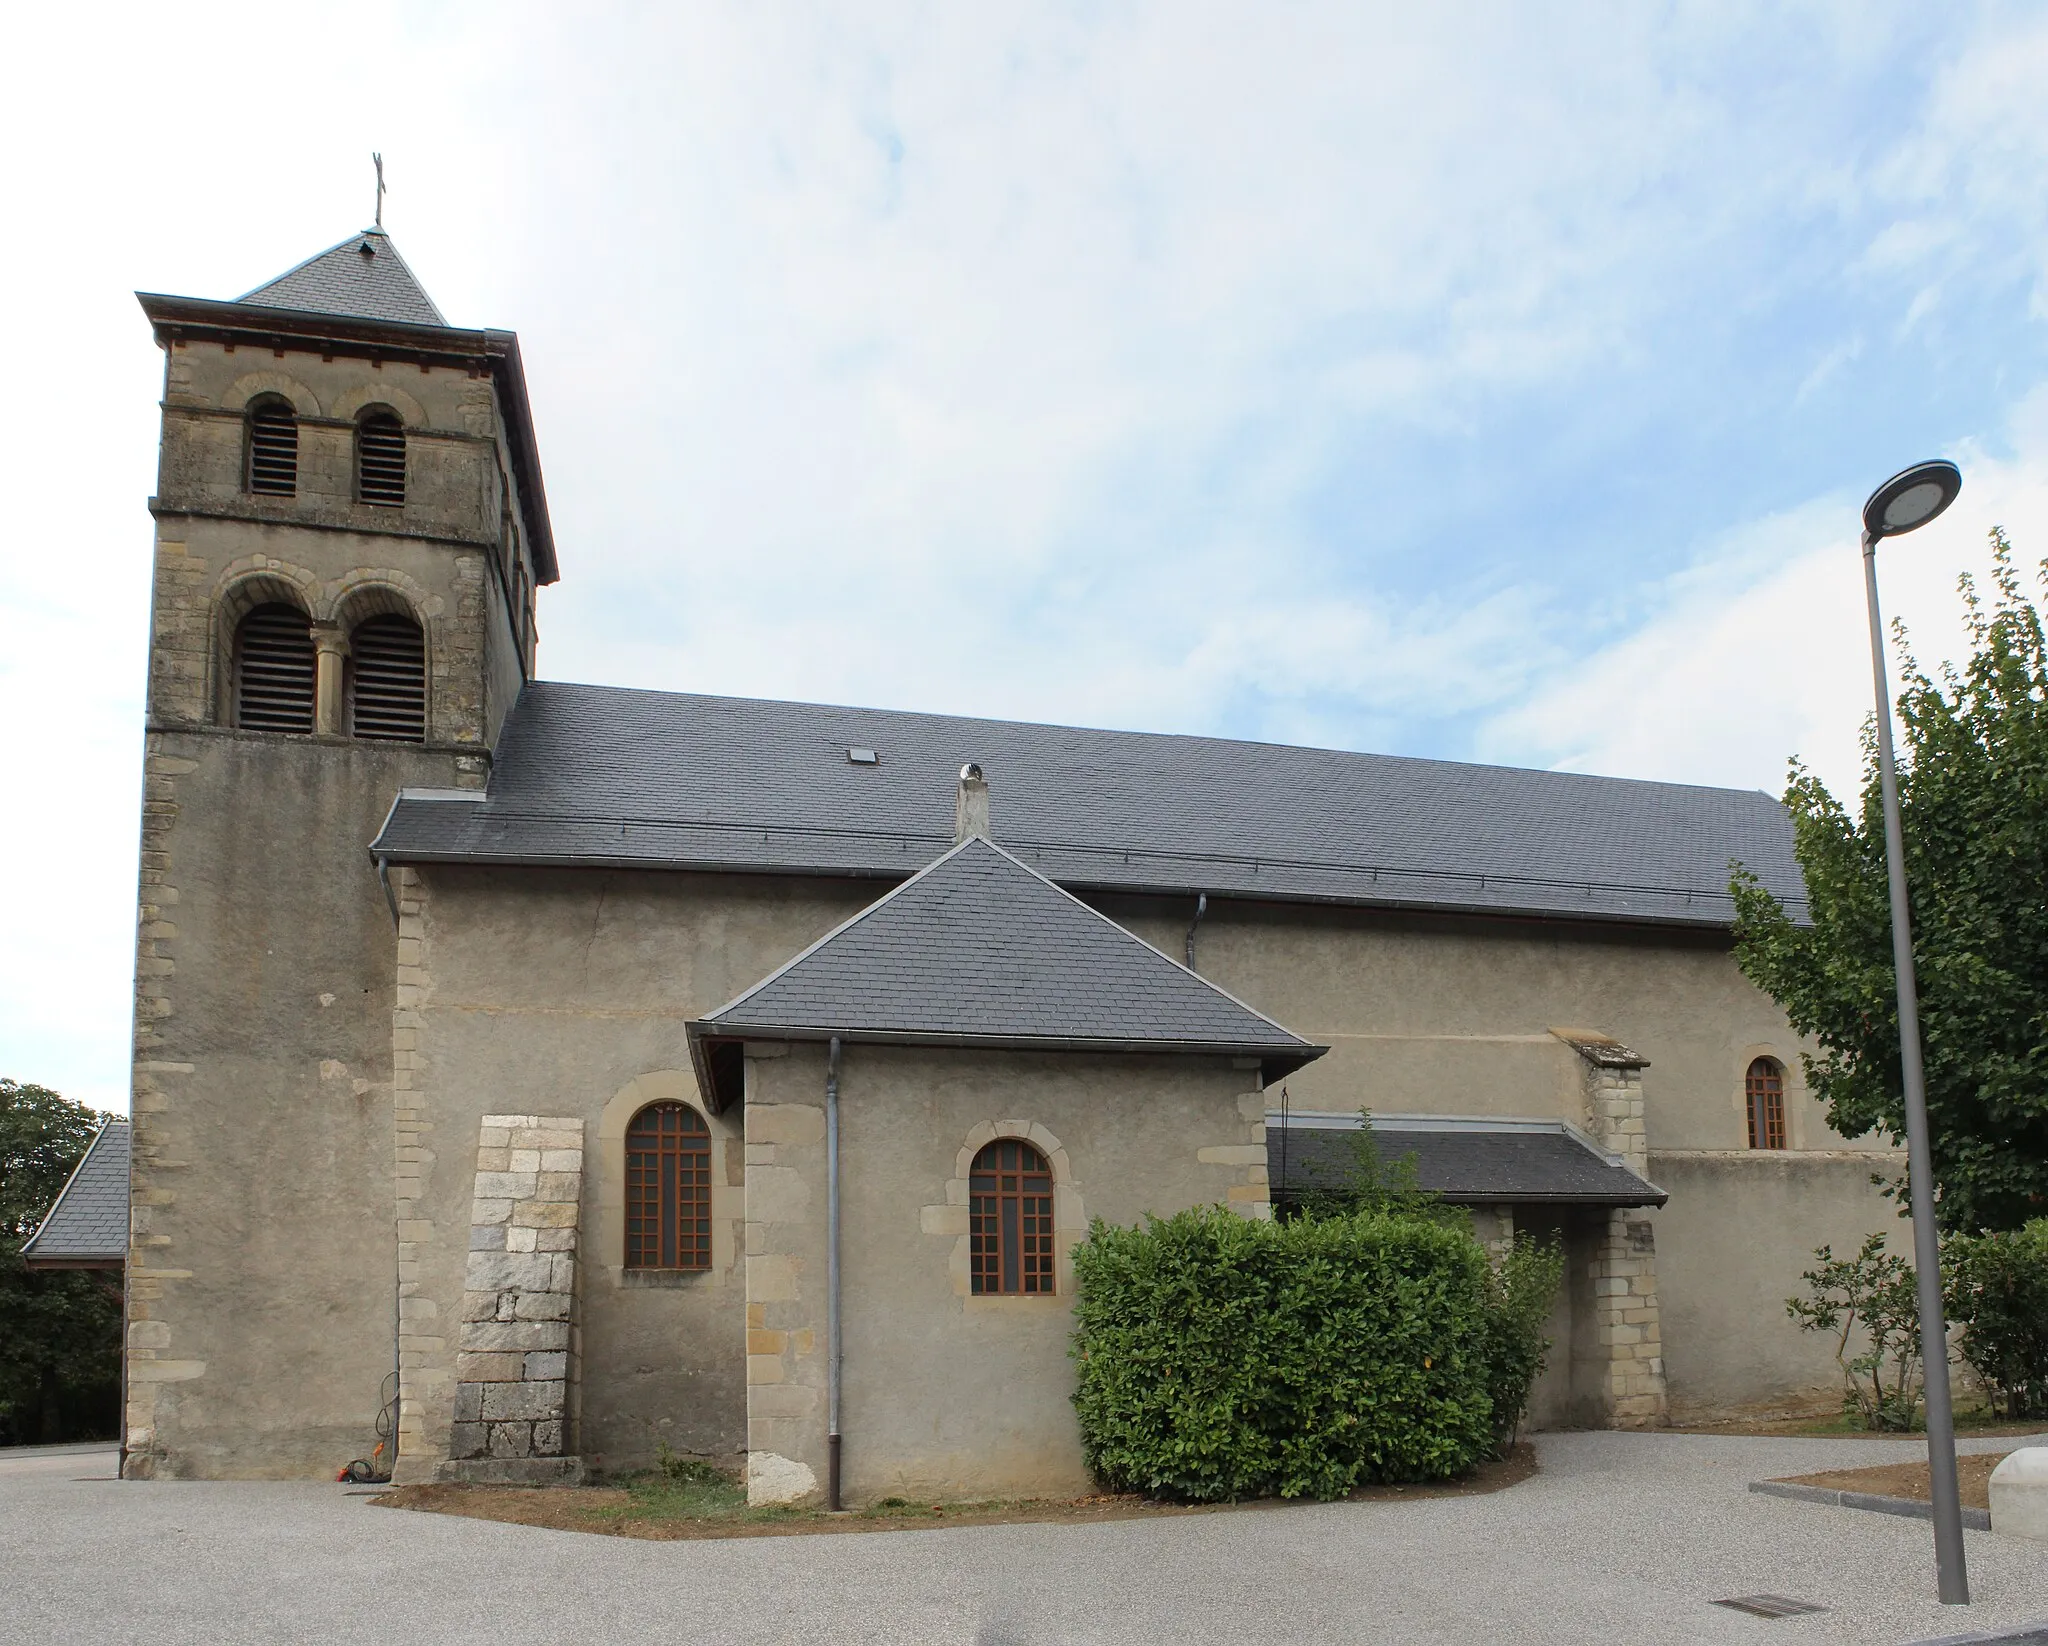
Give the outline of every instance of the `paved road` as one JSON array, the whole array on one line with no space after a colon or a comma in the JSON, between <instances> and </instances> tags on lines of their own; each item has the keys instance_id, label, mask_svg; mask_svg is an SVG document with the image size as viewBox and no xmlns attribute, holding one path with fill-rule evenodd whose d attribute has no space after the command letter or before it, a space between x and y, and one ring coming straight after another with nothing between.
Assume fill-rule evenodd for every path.
<instances>
[{"instance_id":1,"label":"paved road","mask_svg":"<svg viewBox=\"0 0 2048 1646\"><path fill-rule=\"evenodd\" d=\"M336 1486L252 1483L122 1483L111 1479L111 1453L0 1453L0 1638L10 1643L469 1642L898 1642L1024 1646L1058 1643L1561 1643L1846 1643L1889 1646L2048 1618L2048 1547L1967 1533L1977 1605L1965 1610L1935 1604L1927 1523L1749 1495L1749 1479L1912 1456L1915 1443L1584 1433L1540 1437L1541 1474L1501 1495L1395 1504L1304 1505L1179 1519L656 1544L380 1509ZM1780 1593L1829 1607L1817 1616L1766 1622L1712 1606L1717 1597Z\"/></svg>"}]
</instances>

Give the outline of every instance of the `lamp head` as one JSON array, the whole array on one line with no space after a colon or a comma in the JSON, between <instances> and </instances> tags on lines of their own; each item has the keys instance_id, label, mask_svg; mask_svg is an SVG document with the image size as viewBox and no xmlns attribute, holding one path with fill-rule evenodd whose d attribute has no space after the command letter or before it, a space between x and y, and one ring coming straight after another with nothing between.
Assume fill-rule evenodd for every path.
<instances>
[{"instance_id":1,"label":"lamp head","mask_svg":"<svg viewBox=\"0 0 2048 1646\"><path fill-rule=\"evenodd\" d=\"M1956 465L1943 459L1915 465L1885 481L1871 496L1863 508L1864 530L1871 540L1910 532L1934 519L1952 503L1960 490L1962 477Z\"/></svg>"}]
</instances>

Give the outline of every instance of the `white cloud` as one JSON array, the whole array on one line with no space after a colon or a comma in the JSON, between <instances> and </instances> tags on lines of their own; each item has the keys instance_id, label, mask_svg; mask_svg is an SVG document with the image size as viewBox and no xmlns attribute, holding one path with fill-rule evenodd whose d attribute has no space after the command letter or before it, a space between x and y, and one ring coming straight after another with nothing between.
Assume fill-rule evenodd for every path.
<instances>
[{"instance_id":1,"label":"white cloud","mask_svg":"<svg viewBox=\"0 0 2048 1646\"><path fill-rule=\"evenodd\" d=\"M1782 791L1788 759L1799 757L1839 795L1853 795L1862 780L1858 732L1873 702L1858 521L1861 498L1835 496L1738 531L1665 587L1647 622L1536 688L1527 700L1492 717L1481 746L1495 757L1599 773ZM2011 431L2017 455L1997 460L1970 446L1959 452L1966 484L1955 506L1931 527L1879 546L1879 579L1886 628L1903 620L1915 660L1930 672L1967 654L1968 638L1957 580L1967 572L1988 592L1989 529L2005 526L2034 598L2042 597L2032 569L2048 558L2048 388L2022 404ZM1888 645L1887 671L1896 698L1898 661Z\"/></svg>"}]
</instances>

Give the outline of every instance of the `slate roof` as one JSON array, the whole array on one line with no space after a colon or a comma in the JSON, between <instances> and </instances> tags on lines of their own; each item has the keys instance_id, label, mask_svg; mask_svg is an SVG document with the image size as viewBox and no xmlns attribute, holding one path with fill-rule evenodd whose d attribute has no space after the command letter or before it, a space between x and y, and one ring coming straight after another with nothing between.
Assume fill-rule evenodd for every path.
<instances>
[{"instance_id":1,"label":"slate roof","mask_svg":"<svg viewBox=\"0 0 2048 1646\"><path fill-rule=\"evenodd\" d=\"M1560 1121L1375 1115L1372 1124L1382 1164L1413 1156L1418 1186L1457 1204L1578 1204L1613 1207L1663 1205L1668 1196ZM1350 1143L1358 1128L1357 1116L1293 1114L1285 1118L1269 1111L1267 1130L1268 1172L1275 1200L1299 1199L1316 1189L1340 1185L1356 1158Z\"/></svg>"},{"instance_id":2,"label":"slate roof","mask_svg":"<svg viewBox=\"0 0 2048 1646\"><path fill-rule=\"evenodd\" d=\"M383 229L372 228L353 235L244 295L237 302L257 306L445 327L449 323L425 292Z\"/></svg>"},{"instance_id":3,"label":"slate roof","mask_svg":"<svg viewBox=\"0 0 2048 1646\"><path fill-rule=\"evenodd\" d=\"M937 715L540 682L527 686L507 721L483 802L399 798L371 851L394 861L480 861L900 876L911 872L951 841L956 771L972 760L988 773L995 839L1031 866L1068 888L1238 896L1727 927L1729 861L1741 860L1803 920L1804 892L1783 807L1761 793L1195 737L1109 731ZM852 747L874 750L874 765L849 761Z\"/></svg>"},{"instance_id":4,"label":"slate roof","mask_svg":"<svg viewBox=\"0 0 2048 1646\"><path fill-rule=\"evenodd\" d=\"M903 1044L979 1045L1031 1049L1201 1052L1259 1057L1271 1076L1293 1071L1324 1051L1286 1030L1082 903L985 839L970 837L728 1004L690 1025L693 1043L706 1038L841 1038Z\"/></svg>"},{"instance_id":5,"label":"slate roof","mask_svg":"<svg viewBox=\"0 0 2048 1646\"><path fill-rule=\"evenodd\" d=\"M104 1124L41 1223L21 1251L28 1267L118 1267L125 1264L129 1235L130 1126L125 1120L111 1119Z\"/></svg>"}]
</instances>

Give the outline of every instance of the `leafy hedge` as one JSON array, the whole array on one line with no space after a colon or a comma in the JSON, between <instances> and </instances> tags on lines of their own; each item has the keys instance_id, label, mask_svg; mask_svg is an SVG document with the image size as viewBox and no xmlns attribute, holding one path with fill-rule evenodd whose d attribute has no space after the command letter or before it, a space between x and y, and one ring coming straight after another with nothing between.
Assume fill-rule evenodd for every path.
<instances>
[{"instance_id":1,"label":"leafy hedge","mask_svg":"<svg viewBox=\"0 0 2048 1646\"><path fill-rule=\"evenodd\" d=\"M1205 1207L1131 1229L1097 1222L1075 1254L1077 1407L1087 1461L1107 1486L1205 1500L1270 1495L1334 1498L1365 1482L1437 1480L1466 1472L1497 1446L1494 1385L1503 1342L1526 1340L1501 1310L1507 1300L1479 1242L1456 1221L1376 1212L1266 1223ZM1500 1385L1516 1421L1541 1357L1540 1338ZM1517 1320L1531 1315L1526 1286L1513 1303Z\"/></svg>"},{"instance_id":2,"label":"leafy hedge","mask_svg":"<svg viewBox=\"0 0 2048 1646\"><path fill-rule=\"evenodd\" d=\"M2048 1418L2048 1219L2035 1219L2017 1231L1949 1236L1944 1245L1948 1314L1961 1328L1959 1350L1981 1377L1999 1415L2011 1419Z\"/></svg>"}]
</instances>

